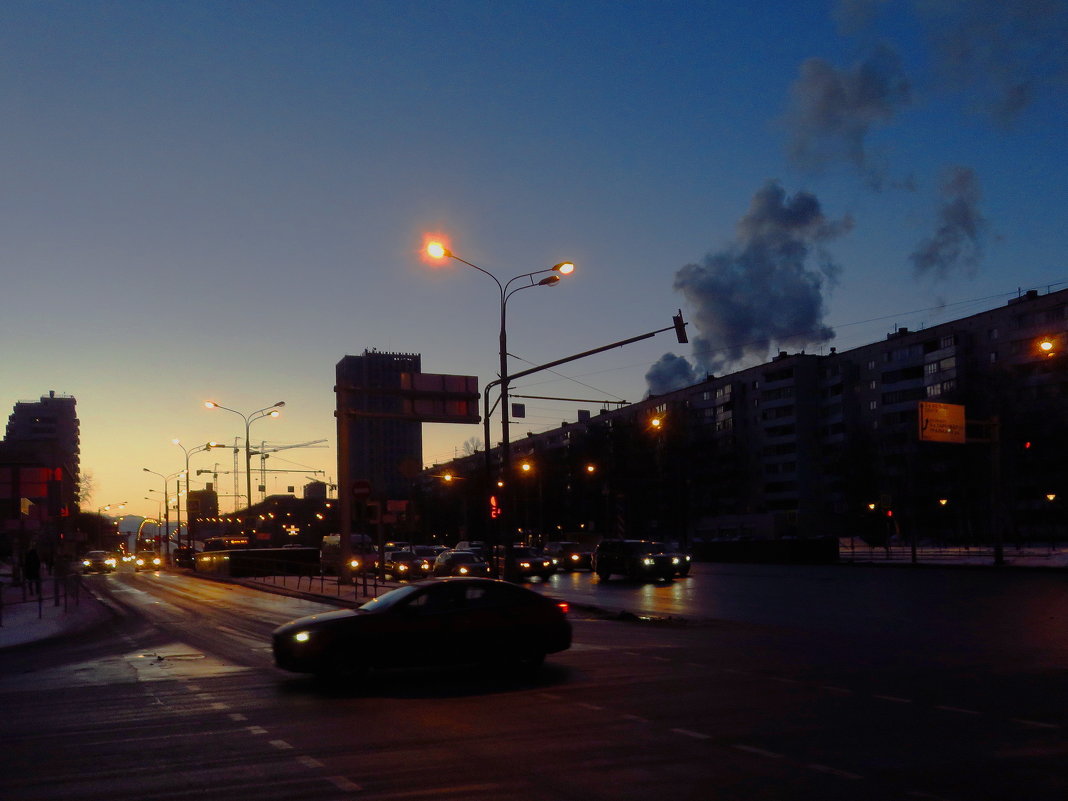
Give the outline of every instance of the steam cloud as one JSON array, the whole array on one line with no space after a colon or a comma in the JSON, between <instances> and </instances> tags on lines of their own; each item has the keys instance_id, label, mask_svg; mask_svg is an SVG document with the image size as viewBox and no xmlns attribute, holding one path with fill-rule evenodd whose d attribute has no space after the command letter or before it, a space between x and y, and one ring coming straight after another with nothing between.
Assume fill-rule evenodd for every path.
<instances>
[{"instance_id":1,"label":"steam cloud","mask_svg":"<svg viewBox=\"0 0 1068 801\"><path fill-rule=\"evenodd\" d=\"M737 226L736 240L724 250L707 255L700 264L687 264L676 273L674 285L695 311L694 353L698 372L716 372L747 357L764 357L776 346L798 347L831 340L835 333L823 324L824 304L822 292L825 284L834 284L838 271L823 246L853 228L849 217L837 222L827 220L815 195L803 191L788 199L778 182L769 182L754 195L749 210ZM695 372L684 359L667 353L645 375L651 393L658 394L693 383ZM819 262L816 270L807 266L814 257Z\"/></svg>"},{"instance_id":2,"label":"steam cloud","mask_svg":"<svg viewBox=\"0 0 1068 801\"><path fill-rule=\"evenodd\" d=\"M877 184L880 179L869 163L865 145L869 133L874 126L890 121L898 109L910 103L910 84L904 74L897 53L887 46L880 46L867 59L848 70L839 70L821 58L810 58L802 63L799 76L792 86L790 109L787 118L791 138L787 153L795 164L808 169L819 169L834 161L845 160L868 174L871 181Z\"/></svg>"},{"instance_id":3,"label":"steam cloud","mask_svg":"<svg viewBox=\"0 0 1068 801\"><path fill-rule=\"evenodd\" d=\"M934 234L917 248L910 256L916 277L931 276L938 279L946 279L959 269L969 276L974 275L982 255L982 238L988 224L978 208L981 193L977 176L971 168L958 166L948 170L941 186L943 202L938 214L938 225Z\"/></svg>"},{"instance_id":4,"label":"steam cloud","mask_svg":"<svg viewBox=\"0 0 1068 801\"><path fill-rule=\"evenodd\" d=\"M1061 0L942 0L938 3L916 3L934 42L940 69L953 86L971 92L978 108L1002 125L1008 125L1039 96L1048 91L1063 92L1068 78L1068 2Z\"/></svg>"}]
</instances>

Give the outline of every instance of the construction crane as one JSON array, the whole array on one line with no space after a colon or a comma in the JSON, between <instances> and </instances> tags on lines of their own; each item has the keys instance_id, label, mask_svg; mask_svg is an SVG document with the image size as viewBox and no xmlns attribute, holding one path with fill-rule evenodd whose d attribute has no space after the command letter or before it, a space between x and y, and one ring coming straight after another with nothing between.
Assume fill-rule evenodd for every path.
<instances>
[{"instance_id":1,"label":"construction crane","mask_svg":"<svg viewBox=\"0 0 1068 801\"><path fill-rule=\"evenodd\" d=\"M327 443L326 438L302 443L283 445L270 445L263 441L257 450L250 451L250 456L260 456L260 487L266 487L266 474L268 471L266 467L266 460L271 453L298 448L327 447L321 443ZM289 471L273 470L269 472L307 472L305 471Z\"/></svg>"}]
</instances>

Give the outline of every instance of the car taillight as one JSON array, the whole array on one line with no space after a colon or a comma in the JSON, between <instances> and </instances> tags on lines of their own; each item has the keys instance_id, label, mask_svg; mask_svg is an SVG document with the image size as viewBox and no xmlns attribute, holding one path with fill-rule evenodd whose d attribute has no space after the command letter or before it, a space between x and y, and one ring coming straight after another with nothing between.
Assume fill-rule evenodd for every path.
<instances>
[{"instance_id":1,"label":"car taillight","mask_svg":"<svg viewBox=\"0 0 1068 801\"><path fill-rule=\"evenodd\" d=\"M556 603L557 607L565 614L568 614L570 608L567 602L560 601Z\"/></svg>"}]
</instances>

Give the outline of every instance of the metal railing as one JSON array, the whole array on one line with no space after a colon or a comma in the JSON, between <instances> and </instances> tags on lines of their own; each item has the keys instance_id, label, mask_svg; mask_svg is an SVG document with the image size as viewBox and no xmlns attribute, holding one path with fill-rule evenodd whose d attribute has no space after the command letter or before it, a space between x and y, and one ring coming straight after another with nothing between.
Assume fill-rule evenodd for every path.
<instances>
[{"instance_id":1,"label":"metal railing","mask_svg":"<svg viewBox=\"0 0 1068 801\"><path fill-rule=\"evenodd\" d=\"M43 619L45 602L49 602L56 607L62 607L64 613L70 611L71 606L76 608L80 606L82 589L82 576L76 573L61 577L56 576L41 581L41 591L32 592L31 582L27 580L5 584L0 581L0 628L4 625L5 611L9 613L15 609L24 608L31 604L37 605L38 619ZM51 584L52 595L45 595L44 588ZM21 600L11 601L12 595L18 596L21 588Z\"/></svg>"}]
</instances>

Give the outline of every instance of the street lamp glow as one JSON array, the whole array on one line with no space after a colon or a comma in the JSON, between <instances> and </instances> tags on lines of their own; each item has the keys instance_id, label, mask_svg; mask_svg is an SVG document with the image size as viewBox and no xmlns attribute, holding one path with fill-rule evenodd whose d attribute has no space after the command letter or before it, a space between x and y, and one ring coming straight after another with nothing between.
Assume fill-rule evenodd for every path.
<instances>
[{"instance_id":1,"label":"street lamp glow","mask_svg":"<svg viewBox=\"0 0 1068 801\"><path fill-rule=\"evenodd\" d=\"M450 252L441 242L435 241L431 241L426 245L425 252L431 258L437 260L441 260L452 255Z\"/></svg>"},{"instance_id":2,"label":"street lamp glow","mask_svg":"<svg viewBox=\"0 0 1068 801\"><path fill-rule=\"evenodd\" d=\"M564 262L553 266L551 269L563 275L569 275L573 273L575 269L575 265L571 262Z\"/></svg>"}]
</instances>

